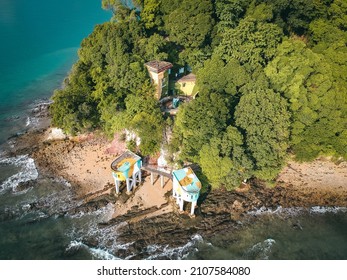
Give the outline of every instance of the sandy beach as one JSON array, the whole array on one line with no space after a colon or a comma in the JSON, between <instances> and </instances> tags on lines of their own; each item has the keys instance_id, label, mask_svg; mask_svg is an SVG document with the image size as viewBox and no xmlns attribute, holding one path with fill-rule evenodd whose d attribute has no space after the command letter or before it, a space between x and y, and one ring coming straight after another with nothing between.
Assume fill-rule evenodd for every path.
<instances>
[{"instance_id":1,"label":"sandy beach","mask_svg":"<svg viewBox=\"0 0 347 280\"><path fill-rule=\"evenodd\" d=\"M119 135L115 135L113 140L108 139L97 132L69 138L54 128L47 129L25 134L16 140L16 153L29 154L33 157L37 166L41 173L47 173L54 177L61 177L70 182L73 188L76 198L87 203L103 195L108 195L112 197L114 213L111 217L116 218L129 213L136 213L137 218L148 218L177 210L171 195L172 187L172 181L166 181L162 189L158 179L152 187L149 177L149 173L143 172L143 182L129 195L125 194L125 189L120 196L115 196L115 189L110 166L113 160L126 151L126 146ZM300 206L304 207L319 206L342 206L347 207L347 161L337 163L325 158L321 158L309 163L299 163L291 160L278 176L274 187L268 188L263 187L259 197L251 192L260 188L242 188L234 191L236 198L241 193L251 198L247 202L233 201L225 202L233 206L233 211L245 212L256 207L267 206L275 207L280 206L287 207ZM204 204L208 204L209 197L212 201L210 194L200 206L203 210ZM146 215L142 215L141 211L145 211ZM235 207L240 204L244 206Z\"/></svg>"},{"instance_id":2,"label":"sandy beach","mask_svg":"<svg viewBox=\"0 0 347 280\"><path fill-rule=\"evenodd\" d=\"M108 215L108 220L100 223L98 227L109 229L117 228L117 242L124 244L133 244L126 251L116 250L114 255L127 256L134 253L134 258L146 258L148 252L143 256L142 248L155 244L174 248L180 246L184 246L196 234L208 239L226 232L230 233L242 226L246 226L255 211L266 209L274 211L279 208L294 208L309 209L316 206L329 207L347 207L347 162L343 161L337 164L330 160L322 158L309 163L301 163L289 161L272 186L265 186L264 182L257 180L251 180L245 185L241 186L233 191L228 191L221 189L208 191L200 195L194 218L189 215L190 205L186 204L185 213L180 213L177 205L172 197L172 182L167 179L162 189L158 178L152 186L149 173L143 171L141 184L136 186L132 193L127 194L123 183L120 194L116 196L114 183L111 171L111 163L126 150L126 146L118 135L112 140L106 138L97 132L77 137L66 137L53 128L27 133L15 139L11 156L22 154L27 154L34 159L37 168L41 176L51 178L63 178L71 183L72 199L78 202L78 206L58 215L92 212L107 206ZM98 243L93 239L84 238L83 243L96 248Z\"/></svg>"},{"instance_id":3,"label":"sandy beach","mask_svg":"<svg viewBox=\"0 0 347 280\"><path fill-rule=\"evenodd\" d=\"M35 141L43 143L33 152L32 156L40 169L50 172L56 176L60 176L72 183L77 199L83 199L87 202L103 194L114 194L115 190L110 165L114 159L127 149L125 145L117 134L112 141L96 133L70 138L65 138L50 127L43 133L37 134ZM285 196L300 204L330 206L347 206L347 162L341 162L337 164L327 159L318 159L309 163L298 163L291 160L279 175L276 181L276 188L271 190L276 193L276 189L280 186L280 192L279 196L286 192ZM167 204L172 188L172 181L166 181L164 188L160 188L159 179L152 187L148 174L144 172L142 185L136 187L135 191L129 196L119 198L115 200L113 217L118 217L134 209L138 211L157 207L160 211L151 211L151 216L172 211L172 204Z\"/></svg>"},{"instance_id":4,"label":"sandy beach","mask_svg":"<svg viewBox=\"0 0 347 280\"><path fill-rule=\"evenodd\" d=\"M326 201L336 201L335 205L329 205L332 206L347 206L347 162L344 161L337 164L326 158L320 158L308 163L301 163L290 161L277 178L277 186L282 186L288 189L292 192L296 192L303 198L310 198L319 205L326 205Z\"/></svg>"},{"instance_id":5,"label":"sandy beach","mask_svg":"<svg viewBox=\"0 0 347 280\"><path fill-rule=\"evenodd\" d=\"M143 210L157 208L159 211L151 211L142 218L155 216L172 211L172 205L167 202L172 190L172 182L166 178L163 189L161 185L158 177L152 186L148 173L143 172L143 181L141 185L137 185L131 195L126 195L123 185L122 197L115 196L115 188L110 166L113 160L126 150L125 144L119 139L119 135L115 135L114 139L110 140L96 133L75 137L67 138L55 129L50 128L41 134L41 140L36 139L36 141L41 141L42 145L34 151L32 155L38 167L44 171L63 178L72 184L77 199L83 199L85 203L105 194L112 194L115 198L113 218L121 216L134 209L138 211Z\"/></svg>"}]
</instances>

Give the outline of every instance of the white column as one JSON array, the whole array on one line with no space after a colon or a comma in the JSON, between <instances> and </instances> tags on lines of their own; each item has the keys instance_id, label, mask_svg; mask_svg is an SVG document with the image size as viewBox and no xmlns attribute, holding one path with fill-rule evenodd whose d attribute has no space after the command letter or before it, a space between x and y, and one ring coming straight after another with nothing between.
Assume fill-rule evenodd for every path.
<instances>
[{"instance_id":1,"label":"white column","mask_svg":"<svg viewBox=\"0 0 347 280\"><path fill-rule=\"evenodd\" d=\"M191 203L191 216L195 215L194 214L195 207L197 203L198 202L194 201Z\"/></svg>"},{"instance_id":2,"label":"white column","mask_svg":"<svg viewBox=\"0 0 347 280\"><path fill-rule=\"evenodd\" d=\"M153 172L151 172L151 185L155 185L154 184Z\"/></svg>"},{"instance_id":3,"label":"white column","mask_svg":"<svg viewBox=\"0 0 347 280\"><path fill-rule=\"evenodd\" d=\"M126 180L127 192L130 193L131 191L130 180L128 177Z\"/></svg>"},{"instance_id":4,"label":"white column","mask_svg":"<svg viewBox=\"0 0 347 280\"><path fill-rule=\"evenodd\" d=\"M182 198L180 198L180 211L183 211L184 202Z\"/></svg>"},{"instance_id":5,"label":"white column","mask_svg":"<svg viewBox=\"0 0 347 280\"><path fill-rule=\"evenodd\" d=\"M115 179L114 180L115 182L116 194L119 194L119 181Z\"/></svg>"},{"instance_id":6,"label":"white column","mask_svg":"<svg viewBox=\"0 0 347 280\"><path fill-rule=\"evenodd\" d=\"M132 180L132 184L131 184L135 191L136 183L136 173L133 173Z\"/></svg>"},{"instance_id":7,"label":"white column","mask_svg":"<svg viewBox=\"0 0 347 280\"><path fill-rule=\"evenodd\" d=\"M139 183L140 185L142 180L141 168L138 173L138 177Z\"/></svg>"}]
</instances>

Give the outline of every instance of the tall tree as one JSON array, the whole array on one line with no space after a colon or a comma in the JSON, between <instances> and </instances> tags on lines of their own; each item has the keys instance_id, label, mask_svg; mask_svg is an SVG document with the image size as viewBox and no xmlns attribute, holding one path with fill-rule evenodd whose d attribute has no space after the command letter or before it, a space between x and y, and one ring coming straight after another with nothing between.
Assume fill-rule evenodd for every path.
<instances>
[{"instance_id":1,"label":"tall tree","mask_svg":"<svg viewBox=\"0 0 347 280\"><path fill-rule=\"evenodd\" d=\"M143 7L141 11L141 21L143 21L147 29L153 29L154 27L158 27L163 24L161 18L160 13L160 7L161 1L159 0L144 0L143 3Z\"/></svg>"},{"instance_id":2,"label":"tall tree","mask_svg":"<svg viewBox=\"0 0 347 280\"><path fill-rule=\"evenodd\" d=\"M183 104L179 111L175 122L174 129L173 142L172 140L173 149L180 152L180 158L183 160L188 160L194 162L199 162L199 152L203 145L209 143L210 138L217 135L226 128L229 118L228 99L222 95L213 93L202 93L198 98L187 104Z\"/></svg>"},{"instance_id":3,"label":"tall tree","mask_svg":"<svg viewBox=\"0 0 347 280\"><path fill-rule=\"evenodd\" d=\"M198 87L203 91L212 92L226 93L236 95L241 87L250 81L250 77L249 75L236 59L231 59L226 63L217 55L213 55L210 59L206 60L203 67L198 71L197 76L198 77L197 82Z\"/></svg>"},{"instance_id":4,"label":"tall tree","mask_svg":"<svg viewBox=\"0 0 347 280\"><path fill-rule=\"evenodd\" d=\"M322 154L346 156L346 149L341 147L346 143L347 111L347 92L341 80L335 77L332 64L327 61L324 55L315 53L306 46L304 42L292 39L283 42L278 49L278 53L276 57L268 66L265 71L275 89L283 93L289 101L293 118L291 126L291 143L294 151L299 160L311 160Z\"/></svg>"},{"instance_id":5,"label":"tall tree","mask_svg":"<svg viewBox=\"0 0 347 280\"><path fill-rule=\"evenodd\" d=\"M198 1L192 0L184 0L180 3L179 7L170 13L165 20L165 28L171 40L186 48L196 48L203 47L207 40L208 40L212 30L214 22L212 15L213 11L213 6L211 0L202 0Z\"/></svg>"},{"instance_id":6,"label":"tall tree","mask_svg":"<svg viewBox=\"0 0 347 280\"><path fill-rule=\"evenodd\" d=\"M152 86L145 83L138 91L136 95L129 95L126 99L126 115L124 119L122 119L125 128L132 130L138 135L141 140L139 148L143 155L152 155L159 151L163 138L164 119L157 101L154 96L154 90Z\"/></svg>"},{"instance_id":7,"label":"tall tree","mask_svg":"<svg viewBox=\"0 0 347 280\"><path fill-rule=\"evenodd\" d=\"M221 31L225 28L235 28L243 17L249 4L250 4L251 0L216 0L215 3L215 12L217 16L219 25L219 27Z\"/></svg>"},{"instance_id":8,"label":"tall tree","mask_svg":"<svg viewBox=\"0 0 347 280\"><path fill-rule=\"evenodd\" d=\"M233 29L225 29L220 45L214 51L226 61L233 59L238 60L241 65L247 64L251 72L258 67L262 67L268 63L274 56L276 49L283 36L282 30L276 25L256 20L251 17L247 17L241 21L237 27Z\"/></svg>"},{"instance_id":9,"label":"tall tree","mask_svg":"<svg viewBox=\"0 0 347 280\"><path fill-rule=\"evenodd\" d=\"M202 146L200 153L200 158L199 163L203 172L207 177L213 188L218 188L222 186L229 190L239 186L243 180L247 179L251 176L253 167L252 162L246 153L243 147L244 143L243 137L236 127L228 126L225 132L220 135L211 138L210 142Z\"/></svg>"},{"instance_id":10,"label":"tall tree","mask_svg":"<svg viewBox=\"0 0 347 280\"><path fill-rule=\"evenodd\" d=\"M88 66L79 61L74 66L68 78L66 79L64 88L55 91L53 97L53 102L50 108L52 116L52 124L61 128L66 132L73 135L79 132L85 132L94 129L100 125L99 117L99 113L97 109L97 104L92 96L92 92L94 84L89 74L88 70L89 70Z\"/></svg>"},{"instance_id":11,"label":"tall tree","mask_svg":"<svg viewBox=\"0 0 347 280\"><path fill-rule=\"evenodd\" d=\"M287 109L288 105L287 101L277 93L270 89L266 89L266 84L263 89L252 89L246 94L242 96L235 112L236 124L244 131L245 137L245 144L253 160L255 168L255 175L259 178L267 180L271 180L278 174L284 163L289 142L289 126L290 114Z\"/></svg>"}]
</instances>

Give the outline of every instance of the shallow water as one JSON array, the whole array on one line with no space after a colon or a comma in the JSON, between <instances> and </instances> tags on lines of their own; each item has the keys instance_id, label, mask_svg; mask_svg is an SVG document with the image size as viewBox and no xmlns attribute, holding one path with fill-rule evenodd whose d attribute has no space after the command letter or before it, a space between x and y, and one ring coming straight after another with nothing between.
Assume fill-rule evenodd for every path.
<instances>
[{"instance_id":1,"label":"shallow water","mask_svg":"<svg viewBox=\"0 0 347 280\"><path fill-rule=\"evenodd\" d=\"M95 25L109 20L111 16L110 12L101 9L101 0L52 0L48 1L36 0L1 0L0 5L0 35L1 39L0 50L0 143L4 143L10 136L25 130L31 125L35 125L32 120L28 118L29 113L37 103L50 98L54 90L60 87L72 65L76 61L78 49L83 38L92 32ZM0 150L0 259L91 259L95 257L86 250L68 250L70 243L81 235L74 236L74 232L86 228L85 223L96 223L100 214L71 217L62 214L78 202L71 201L71 194L65 182L54 179L44 178L37 173L34 161L26 156L15 158L6 158Z\"/></svg>"},{"instance_id":2,"label":"shallow water","mask_svg":"<svg viewBox=\"0 0 347 280\"><path fill-rule=\"evenodd\" d=\"M0 51L0 143L4 142L8 137L26 128L26 117L31 105L39 100L50 98L54 89L59 88L72 65L77 60L77 51L83 38L92 32L95 25L109 20L112 14L101 9L101 0L52 0L48 1L36 0L1 0L0 5L0 36L1 40Z\"/></svg>"},{"instance_id":3,"label":"shallow water","mask_svg":"<svg viewBox=\"0 0 347 280\"><path fill-rule=\"evenodd\" d=\"M68 214L69 210L76 207L82 203L81 201L76 201L72 199L73 195L71 191L71 186L66 181L62 180L41 177L34 180L28 176L26 181L23 177L21 182L27 182L25 188L18 190L16 180L12 180L12 183L0 193L0 259L90 259L99 258L90 252L87 247L75 249L71 249L71 244L85 237L89 237L98 223L108 219L110 211L108 207L92 213L80 213L73 215ZM0 173L3 169L0 165Z\"/></svg>"},{"instance_id":4,"label":"shallow water","mask_svg":"<svg viewBox=\"0 0 347 280\"><path fill-rule=\"evenodd\" d=\"M239 230L231 234L226 233L216 237L212 240L206 241L200 244L197 251L191 253L187 258L194 259L247 259L255 260L259 259L282 260L313 260L317 259L324 260L347 259L347 208L318 208L308 210L300 209L285 209L277 213L270 213L258 215L252 219L251 223Z\"/></svg>"}]
</instances>

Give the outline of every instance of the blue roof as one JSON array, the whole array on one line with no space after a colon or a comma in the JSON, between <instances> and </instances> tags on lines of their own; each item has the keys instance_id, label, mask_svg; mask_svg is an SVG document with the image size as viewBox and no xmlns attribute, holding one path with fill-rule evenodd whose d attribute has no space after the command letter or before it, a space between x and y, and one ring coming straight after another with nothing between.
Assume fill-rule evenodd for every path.
<instances>
[{"instance_id":1,"label":"blue roof","mask_svg":"<svg viewBox=\"0 0 347 280\"><path fill-rule=\"evenodd\" d=\"M174 177L178 181L182 188L189 192L199 192L201 188L201 183L193 171L190 167L189 167L178 170L176 170L172 172ZM187 184L185 182L186 180Z\"/></svg>"}]
</instances>

